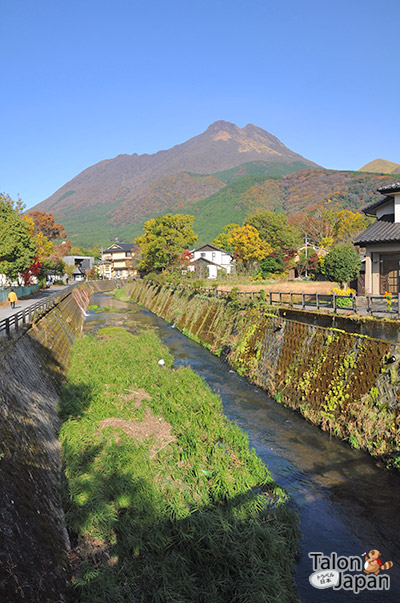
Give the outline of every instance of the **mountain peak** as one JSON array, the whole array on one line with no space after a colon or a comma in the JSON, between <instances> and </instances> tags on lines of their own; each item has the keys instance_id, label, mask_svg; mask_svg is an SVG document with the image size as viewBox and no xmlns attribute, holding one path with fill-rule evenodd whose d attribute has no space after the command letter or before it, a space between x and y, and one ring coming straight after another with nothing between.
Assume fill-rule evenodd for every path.
<instances>
[{"instance_id":1,"label":"mountain peak","mask_svg":"<svg viewBox=\"0 0 400 603\"><path fill-rule=\"evenodd\" d=\"M230 133L235 133L240 132L240 130L236 124L222 120L219 120L213 123L207 128L206 133L211 133L215 132L224 131Z\"/></svg>"},{"instance_id":2,"label":"mountain peak","mask_svg":"<svg viewBox=\"0 0 400 603\"><path fill-rule=\"evenodd\" d=\"M378 158L368 163L358 170L362 172L396 174L400 173L400 164L395 163L381 158Z\"/></svg>"}]
</instances>

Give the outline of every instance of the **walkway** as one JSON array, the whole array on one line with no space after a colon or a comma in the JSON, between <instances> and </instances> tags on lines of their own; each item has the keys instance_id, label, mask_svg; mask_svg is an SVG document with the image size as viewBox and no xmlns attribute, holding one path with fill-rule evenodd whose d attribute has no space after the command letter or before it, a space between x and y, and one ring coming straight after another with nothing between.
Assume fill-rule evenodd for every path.
<instances>
[{"instance_id":1,"label":"walkway","mask_svg":"<svg viewBox=\"0 0 400 603\"><path fill-rule=\"evenodd\" d=\"M53 286L48 289L42 290L38 294L30 296L29 298L25 298L18 300L15 306L15 309L11 309L10 304L0 309L0 321L9 317L20 311L25 309L32 305L36 302L42 299L46 299L58 291L67 289L65 286L59 285L61 286Z\"/></svg>"}]
</instances>

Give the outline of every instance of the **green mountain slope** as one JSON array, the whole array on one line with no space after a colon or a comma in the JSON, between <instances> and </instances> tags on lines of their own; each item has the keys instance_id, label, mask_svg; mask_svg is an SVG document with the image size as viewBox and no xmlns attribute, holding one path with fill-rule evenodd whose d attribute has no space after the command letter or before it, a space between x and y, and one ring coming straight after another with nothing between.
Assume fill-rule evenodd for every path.
<instances>
[{"instance_id":1,"label":"green mountain slope","mask_svg":"<svg viewBox=\"0 0 400 603\"><path fill-rule=\"evenodd\" d=\"M217 179L227 184L231 183L241 177L251 175L259 175L263 174L268 175L285 175L294 172L306 169L310 169L310 166L300 161L288 163L257 161L247 162L239 166L212 174Z\"/></svg>"},{"instance_id":2,"label":"green mountain slope","mask_svg":"<svg viewBox=\"0 0 400 603\"><path fill-rule=\"evenodd\" d=\"M266 210L286 213L288 215L303 214L320 204L328 205L332 209L347 208L355 212L380 197L376 189L394 181L392 176L355 172L343 172L331 170L305 170L283 176L246 176L237 180L217 193L194 204L189 211L195 216L194 225L195 232L199 235L198 243L211 242L227 223L241 223L248 213Z\"/></svg>"},{"instance_id":3,"label":"green mountain slope","mask_svg":"<svg viewBox=\"0 0 400 603\"><path fill-rule=\"evenodd\" d=\"M225 187L213 195L193 205L188 211L194 215L194 230L199 236L199 243L203 243L210 242L222 229L227 223L236 223L241 224L243 220L248 212L248 204L246 200L246 196L249 190L264 184L266 180L277 180L282 176L258 175L243 176Z\"/></svg>"}]
</instances>

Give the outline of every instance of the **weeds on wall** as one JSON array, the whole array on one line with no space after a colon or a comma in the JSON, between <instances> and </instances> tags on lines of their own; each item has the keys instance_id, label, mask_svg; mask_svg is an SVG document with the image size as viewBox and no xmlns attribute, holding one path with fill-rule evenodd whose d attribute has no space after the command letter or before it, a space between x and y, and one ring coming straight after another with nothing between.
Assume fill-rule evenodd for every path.
<instances>
[{"instance_id":1,"label":"weeds on wall","mask_svg":"<svg viewBox=\"0 0 400 603\"><path fill-rule=\"evenodd\" d=\"M264 299L237 301L235 291L230 299L215 299L199 294L189 300L187 293L182 290L173 294L171 303L174 313L173 322L214 352L220 353L239 373L266 390L270 395L279 396L279 401L300 412L308 420L340 438L349 440L350 444L368 451L375 456L381 456L389 466L398 467L400 455L400 387L398 360L393 366L387 364L387 360L396 350L396 346L361 335L356 335L334 328L326 329L285 319L284 312L279 318L279 308L266 306ZM142 296L143 285L138 283L134 298ZM147 308L153 309L157 299L149 296ZM171 321L171 311L160 315ZM378 390L379 403L370 393Z\"/></svg>"}]
</instances>

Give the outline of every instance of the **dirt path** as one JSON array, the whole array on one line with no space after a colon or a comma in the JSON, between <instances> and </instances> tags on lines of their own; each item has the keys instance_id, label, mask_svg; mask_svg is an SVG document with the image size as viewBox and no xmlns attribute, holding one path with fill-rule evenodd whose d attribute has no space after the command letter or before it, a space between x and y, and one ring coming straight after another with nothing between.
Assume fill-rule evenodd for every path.
<instances>
[{"instance_id":1,"label":"dirt path","mask_svg":"<svg viewBox=\"0 0 400 603\"><path fill-rule=\"evenodd\" d=\"M326 294L330 292L333 288L338 287L337 283L325 281L278 281L268 284L235 285L228 285L218 286L218 291L229 291L236 286L241 291L252 292L256 292L262 289L268 291L302 293L317 293Z\"/></svg>"}]
</instances>

